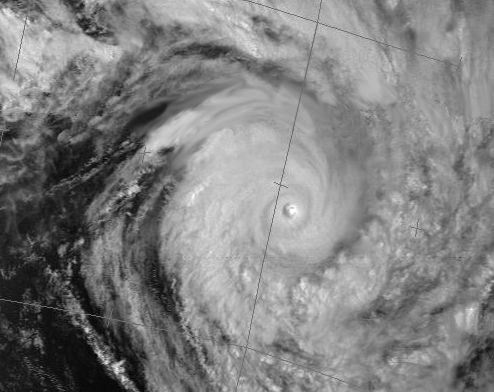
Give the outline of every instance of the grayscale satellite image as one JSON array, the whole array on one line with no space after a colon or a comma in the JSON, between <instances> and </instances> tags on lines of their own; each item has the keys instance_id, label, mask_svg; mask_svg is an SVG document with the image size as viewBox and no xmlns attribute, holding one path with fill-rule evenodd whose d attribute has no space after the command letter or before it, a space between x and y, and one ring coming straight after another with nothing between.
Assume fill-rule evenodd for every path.
<instances>
[{"instance_id":1,"label":"grayscale satellite image","mask_svg":"<svg viewBox=\"0 0 494 392\"><path fill-rule=\"evenodd\" d=\"M494 392L494 0L1 0L0 9L0 392Z\"/></svg>"}]
</instances>

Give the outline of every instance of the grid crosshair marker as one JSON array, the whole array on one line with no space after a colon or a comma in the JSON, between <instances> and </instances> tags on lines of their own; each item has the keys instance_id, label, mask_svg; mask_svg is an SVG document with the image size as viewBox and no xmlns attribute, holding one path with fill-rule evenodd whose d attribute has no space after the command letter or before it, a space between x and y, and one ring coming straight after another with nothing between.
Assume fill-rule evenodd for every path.
<instances>
[{"instance_id":1,"label":"grid crosshair marker","mask_svg":"<svg viewBox=\"0 0 494 392\"><path fill-rule=\"evenodd\" d=\"M424 229L420 228L419 225L419 220L417 220L417 223L415 227L414 226L410 226L410 228L415 229L415 238L417 235L417 233L420 229L420 231L424 231Z\"/></svg>"},{"instance_id":2,"label":"grid crosshair marker","mask_svg":"<svg viewBox=\"0 0 494 392\"><path fill-rule=\"evenodd\" d=\"M105 327L108 328L111 320L112 320L113 310L114 309L111 309L110 314L110 315L106 320L106 322Z\"/></svg>"},{"instance_id":3,"label":"grid crosshair marker","mask_svg":"<svg viewBox=\"0 0 494 392\"><path fill-rule=\"evenodd\" d=\"M310 62L317 33L318 21L316 24L309 52L302 85L295 113L293 124L287 149L285 156L284 163L280 179L279 184L283 184L283 179L285 175L286 167L295 129L297 119L300 106L309 69ZM252 326L262 278L263 271L272 230L281 188L281 185L278 188L274 206L267 238L263 256L256 291L253 308L252 312L245 346L248 346L252 329ZM237 392L239 385L247 352L247 347L243 353L240 367L235 389ZM320 20L319 19L323 0L320 0L317 21Z\"/></svg>"},{"instance_id":4,"label":"grid crosshair marker","mask_svg":"<svg viewBox=\"0 0 494 392\"><path fill-rule=\"evenodd\" d=\"M142 155L141 160L141 165L144 161L145 154L149 154L152 152L150 151L146 151L146 146L144 146L143 151L138 154Z\"/></svg>"},{"instance_id":5,"label":"grid crosshair marker","mask_svg":"<svg viewBox=\"0 0 494 392\"><path fill-rule=\"evenodd\" d=\"M281 183L279 183L275 181L273 183L279 186L280 187L288 188L289 187Z\"/></svg>"}]
</instances>

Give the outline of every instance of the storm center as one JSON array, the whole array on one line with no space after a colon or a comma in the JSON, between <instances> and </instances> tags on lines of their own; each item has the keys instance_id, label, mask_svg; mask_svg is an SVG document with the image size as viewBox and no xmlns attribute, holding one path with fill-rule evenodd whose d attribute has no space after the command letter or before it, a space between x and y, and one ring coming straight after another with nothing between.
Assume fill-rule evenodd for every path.
<instances>
[{"instance_id":1,"label":"storm center","mask_svg":"<svg viewBox=\"0 0 494 392\"><path fill-rule=\"evenodd\" d=\"M296 215L298 211L297 207L293 204L288 203L284 205L283 209L283 213L286 217L291 218L292 218Z\"/></svg>"}]
</instances>

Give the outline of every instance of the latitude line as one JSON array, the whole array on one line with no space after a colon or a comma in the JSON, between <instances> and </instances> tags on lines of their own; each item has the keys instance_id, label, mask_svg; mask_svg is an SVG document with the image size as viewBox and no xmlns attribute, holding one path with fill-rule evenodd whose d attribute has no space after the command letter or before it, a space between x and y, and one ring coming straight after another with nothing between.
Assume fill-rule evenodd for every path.
<instances>
[{"instance_id":1,"label":"latitude line","mask_svg":"<svg viewBox=\"0 0 494 392\"><path fill-rule=\"evenodd\" d=\"M446 60L443 60L433 57L414 51L410 50L394 45L384 42L368 37L334 26L330 25L320 22L319 24L328 28L337 30L357 37L370 41L374 42L378 44L396 49L401 51L406 52L422 57L439 62L454 66L454 67L458 67L458 65Z\"/></svg>"},{"instance_id":2,"label":"latitude line","mask_svg":"<svg viewBox=\"0 0 494 392\"><path fill-rule=\"evenodd\" d=\"M337 30L363 39L377 43L377 44L393 48L401 51L406 52L435 61L454 66L454 67L459 68L461 64L461 58L459 64L455 64L449 61L436 58L422 53L407 49L394 45L384 42L349 31L338 27L314 20L310 18L304 17L300 15L292 13L273 7L266 5L250 0L240 0L242 1L250 3L273 10L279 12L300 18L301 19L315 23L328 28Z\"/></svg>"},{"instance_id":3,"label":"latitude line","mask_svg":"<svg viewBox=\"0 0 494 392\"><path fill-rule=\"evenodd\" d=\"M130 324L138 326L142 326L151 329L165 331L169 330L165 328L160 328L148 326L144 324L112 318L107 317L88 313L81 312L80 314L83 315L111 321L118 322L126 324ZM68 313L71 313L71 310L55 307L50 306L31 303L0 298L0 301L8 302L18 304L30 306L34 307L43 308L60 311Z\"/></svg>"},{"instance_id":4,"label":"latitude line","mask_svg":"<svg viewBox=\"0 0 494 392\"><path fill-rule=\"evenodd\" d=\"M300 15L292 13L273 7L266 5L250 0L242 0L242 1L254 4L260 6L276 11L293 16L297 17L310 22L316 23L316 20L314 20L310 18L304 17Z\"/></svg>"},{"instance_id":5,"label":"latitude line","mask_svg":"<svg viewBox=\"0 0 494 392\"><path fill-rule=\"evenodd\" d=\"M265 355L272 358L276 359L307 370L324 376L334 380L345 384L357 389L364 390L364 389L357 385L349 382L337 377L312 368L277 356L255 349L249 346L244 346L248 349L257 353L261 355Z\"/></svg>"},{"instance_id":6,"label":"latitude line","mask_svg":"<svg viewBox=\"0 0 494 392\"><path fill-rule=\"evenodd\" d=\"M319 24L318 22L322 6L322 0L320 1L316 25L314 31L312 42L310 48L302 86L301 89L295 113L293 124L283 166L282 172L279 183L282 184L285 173L288 158L294 133L299 110L304 90L304 86L306 82L311 58ZM265 262L268 247L273 225L281 188L281 185L278 188L272 216L265 247L259 275L253 309L251 316L247 338L245 346L248 346L250 338L252 327L262 276L263 269ZM235 391L237 391L239 384L247 352L247 348L244 351L238 376Z\"/></svg>"},{"instance_id":7,"label":"latitude line","mask_svg":"<svg viewBox=\"0 0 494 392\"><path fill-rule=\"evenodd\" d=\"M28 17L26 16L24 24L23 30L19 47L17 58L14 71L13 80L15 80L16 73L19 59L22 46L23 39L27 22Z\"/></svg>"},{"instance_id":8,"label":"latitude line","mask_svg":"<svg viewBox=\"0 0 494 392\"><path fill-rule=\"evenodd\" d=\"M324 376L345 384L357 389L364 390L363 388L355 384L349 382L337 377L318 370L305 365L300 364L272 354L254 348L249 346L232 343L225 343L228 345L235 346L241 348L245 348L261 355L264 355L292 365ZM208 340L214 340L213 338Z\"/></svg>"},{"instance_id":9,"label":"latitude line","mask_svg":"<svg viewBox=\"0 0 494 392\"><path fill-rule=\"evenodd\" d=\"M225 342L218 339L207 337L198 336L197 339L207 341L205 340L220 342L228 346L234 346L240 348L245 348L261 355L264 355L306 370L335 380L361 390L363 388L337 377L311 367L304 365L298 363L254 348L249 346L237 344L232 342ZM126 324L136 325L151 329L163 331L169 331L169 329L163 328L152 327L144 324L127 321L88 313L81 312L76 314L107 320L107 322L112 321L120 322ZM0 298L0 301L39 308L44 308L69 313L73 312L71 310L62 308L43 305L20 301L12 300L4 298Z\"/></svg>"}]
</instances>

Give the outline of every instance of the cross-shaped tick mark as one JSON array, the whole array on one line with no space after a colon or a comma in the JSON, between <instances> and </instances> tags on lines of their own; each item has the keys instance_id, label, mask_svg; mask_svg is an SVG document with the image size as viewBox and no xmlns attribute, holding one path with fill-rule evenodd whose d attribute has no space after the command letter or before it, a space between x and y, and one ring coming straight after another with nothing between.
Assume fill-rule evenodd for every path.
<instances>
[{"instance_id":1,"label":"cross-shaped tick mark","mask_svg":"<svg viewBox=\"0 0 494 392\"><path fill-rule=\"evenodd\" d=\"M287 186L277 182L273 182L280 187L284 187L288 189L288 187Z\"/></svg>"},{"instance_id":2,"label":"cross-shaped tick mark","mask_svg":"<svg viewBox=\"0 0 494 392\"><path fill-rule=\"evenodd\" d=\"M143 151L138 154L142 154L141 163L142 165L144 158L145 154L151 153L150 151L146 151L146 148L145 145Z\"/></svg>"},{"instance_id":3,"label":"cross-shaped tick mark","mask_svg":"<svg viewBox=\"0 0 494 392\"><path fill-rule=\"evenodd\" d=\"M113 308L110 313L110 316L107 318L106 323L106 328L108 328L109 327L109 323L111 320L113 312Z\"/></svg>"},{"instance_id":4,"label":"cross-shaped tick mark","mask_svg":"<svg viewBox=\"0 0 494 392\"><path fill-rule=\"evenodd\" d=\"M424 231L423 229L419 228L419 220L417 220L417 222L416 227L410 226L411 228L415 229L415 238L417 235L418 230L423 231Z\"/></svg>"}]
</instances>

